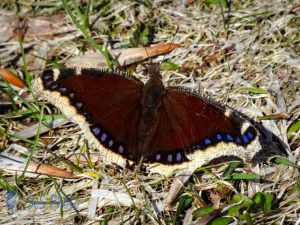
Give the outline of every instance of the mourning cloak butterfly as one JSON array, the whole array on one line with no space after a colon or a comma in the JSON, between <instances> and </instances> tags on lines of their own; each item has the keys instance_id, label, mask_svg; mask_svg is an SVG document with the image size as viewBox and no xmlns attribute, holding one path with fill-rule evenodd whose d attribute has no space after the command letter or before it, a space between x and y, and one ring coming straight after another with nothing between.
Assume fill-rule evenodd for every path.
<instances>
[{"instance_id":1,"label":"mourning cloak butterfly","mask_svg":"<svg viewBox=\"0 0 300 225\"><path fill-rule=\"evenodd\" d=\"M174 87L166 88L162 82L158 64L150 64L148 69L149 81L144 84L137 79L130 77L123 72L94 69L70 68L45 70L40 78L35 79L33 83L34 92L42 98L50 102L61 110L68 118L79 124L87 138L98 148L104 161L111 162L123 166L128 162L138 162L142 160L147 163L152 171L165 174L179 168L185 168L192 171L215 158L223 156L233 155L245 160L250 160L261 148L258 131L238 113L231 109L221 105L190 91Z\"/></svg>"}]
</instances>

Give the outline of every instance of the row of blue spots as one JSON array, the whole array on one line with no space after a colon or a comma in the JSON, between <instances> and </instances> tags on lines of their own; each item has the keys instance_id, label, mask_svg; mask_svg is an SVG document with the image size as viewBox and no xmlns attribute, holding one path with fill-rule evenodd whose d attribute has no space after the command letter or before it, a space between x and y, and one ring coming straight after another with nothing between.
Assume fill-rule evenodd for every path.
<instances>
[{"instance_id":1,"label":"row of blue spots","mask_svg":"<svg viewBox=\"0 0 300 225\"><path fill-rule=\"evenodd\" d=\"M75 101L75 105L74 103L76 109L79 110L81 110L83 107L83 102L77 101L76 103ZM60 92L63 94L65 94L67 92L67 88L63 87L59 87L58 90ZM75 97L75 93L71 92L68 92L68 96L72 99L76 98ZM83 115L86 116L87 114L85 111Z\"/></svg>"},{"instance_id":2,"label":"row of blue spots","mask_svg":"<svg viewBox=\"0 0 300 225\"><path fill-rule=\"evenodd\" d=\"M56 85L53 79L53 71L49 72L52 74L45 74L42 78L44 85L45 86L48 88L50 88L52 90L56 89L58 87L57 83Z\"/></svg>"},{"instance_id":3,"label":"row of blue spots","mask_svg":"<svg viewBox=\"0 0 300 225\"><path fill-rule=\"evenodd\" d=\"M177 152L175 153L170 153L165 156L166 157L165 160L166 161L169 163L173 163L173 162L177 163L178 162L182 162L184 158L183 157L181 152ZM161 153L157 153L155 156L155 160L158 162L163 160L162 154Z\"/></svg>"},{"instance_id":4,"label":"row of blue spots","mask_svg":"<svg viewBox=\"0 0 300 225\"><path fill-rule=\"evenodd\" d=\"M107 143L108 147L111 148L114 146L114 142L113 140L108 138L108 134L104 132L101 133L101 131L99 127L94 127L93 129L92 127L92 132L97 138L99 140L103 143ZM123 145L118 145L117 150L120 154L123 154L125 151L125 149Z\"/></svg>"},{"instance_id":5,"label":"row of blue spots","mask_svg":"<svg viewBox=\"0 0 300 225\"><path fill-rule=\"evenodd\" d=\"M58 86L53 80L53 75L48 74L42 77L45 86L53 90L56 89L63 94L67 93L70 98L73 99L75 98L75 93L71 92L68 92L67 88L65 87L58 87ZM114 146L114 141L110 139L111 140L108 140L108 136L105 132L101 133L101 131L99 127L94 127L93 129L92 127L92 132L97 138L99 141L99 138L102 143L106 143L106 141L109 148L110 148ZM74 106L79 110L81 110L83 107L83 103L79 101L77 102L75 102ZM123 154L125 151L124 146L120 145L117 147L117 151L121 154ZM83 112L82 114L83 116L88 117L88 113L87 112ZM53 71L50 72L53 73Z\"/></svg>"},{"instance_id":6,"label":"row of blue spots","mask_svg":"<svg viewBox=\"0 0 300 225\"><path fill-rule=\"evenodd\" d=\"M222 136L221 134L217 134L215 137L215 138L217 141L218 142L222 141L235 142L238 144L246 144L250 142L253 139L254 135L251 131L247 131L246 134L242 135L241 138L239 137L234 138L233 136L229 134ZM205 138L202 144L203 145L197 144L199 143L193 145L192 148L194 150L199 149L203 146L204 147L206 147L212 144L213 140L212 142L213 139L207 138Z\"/></svg>"},{"instance_id":7,"label":"row of blue spots","mask_svg":"<svg viewBox=\"0 0 300 225\"><path fill-rule=\"evenodd\" d=\"M218 141L224 141L235 142L238 144L242 144L242 140L246 145L252 138L253 140L254 134L250 131L248 131L243 135L240 137L242 138L238 137L234 138L233 136L228 134L226 135L217 134L215 138ZM169 163L178 163L183 161L184 159L184 157L181 152L177 151L179 152L170 153L166 155L162 155L161 153L157 153L155 156L155 160L158 162L162 161L166 161ZM194 150L202 148L200 147L202 146L208 146L212 144L213 142L213 140L209 138L205 138L202 145L198 144L194 144L192 147Z\"/></svg>"},{"instance_id":8,"label":"row of blue spots","mask_svg":"<svg viewBox=\"0 0 300 225\"><path fill-rule=\"evenodd\" d=\"M65 93L67 92L67 88L65 87L58 87L58 85L54 82L53 77L53 72L51 69L51 74L47 74L42 77L44 84L46 87L52 89L50 90L54 90L58 88L58 91L64 94ZM69 96L70 98L74 98L75 96L75 94L71 92L70 91ZM80 102L78 108L81 108L82 106L81 104L80 106Z\"/></svg>"},{"instance_id":9,"label":"row of blue spots","mask_svg":"<svg viewBox=\"0 0 300 225\"><path fill-rule=\"evenodd\" d=\"M53 70L49 70L51 71L45 71L45 72L42 77L43 83L44 81L44 86L45 86L50 89L53 90L58 89L59 92L63 93L67 92L67 88L63 87L59 87L55 82L53 79ZM69 96L72 98L75 96Z\"/></svg>"},{"instance_id":10,"label":"row of blue spots","mask_svg":"<svg viewBox=\"0 0 300 225\"><path fill-rule=\"evenodd\" d=\"M58 91L62 93L63 94L64 94L68 91L66 87L59 87L53 80L51 75L45 75L43 78L44 84L46 87L51 89L52 90L58 89ZM83 104L82 102L77 102L75 105L77 109L78 109L82 108ZM69 92L68 95L72 100L75 96L76 95L72 92Z\"/></svg>"},{"instance_id":11,"label":"row of blue spots","mask_svg":"<svg viewBox=\"0 0 300 225\"><path fill-rule=\"evenodd\" d=\"M49 76L45 77L49 79L47 80L46 81L44 77L44 84L46 87L52 89L50 90L55 90L58 86L59 85L55 84L53 80L48 78L48 77Z\"/></svg>"},{"instance_id":12,"label":"row of blue spots","mask_svg":"<svg viewBox=\"0 0 300 225\"><path fill-rule=\"evenodd\" d=\"M59 86L55 84L49 87L53 90L56 89L58 89L58 90L61 94L65 95L67 94L69 98L74 99L75 97L75 93L74 93L70 91L68 91L66 87L57 87ZM86 116L86 120L90 119L89 118L89 114L86 112L82 110L84 105L83 102L79 101L76 102L71 105L74 105L76 109L81 111L80 114L82 114L85 118ZM45 78L49 79L50 75L49 75ZM50 81L53 83L54 83L54 81Z\"/></svg>"}]
</instances>

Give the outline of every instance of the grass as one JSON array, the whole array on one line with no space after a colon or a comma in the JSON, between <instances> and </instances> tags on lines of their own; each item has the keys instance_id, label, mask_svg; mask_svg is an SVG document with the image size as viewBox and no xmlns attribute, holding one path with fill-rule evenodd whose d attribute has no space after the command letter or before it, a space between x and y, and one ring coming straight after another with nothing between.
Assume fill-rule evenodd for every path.
<instances>
[{"instance_id":1,"label":"grass","mask_svg":"<svg viewBox=\"0 0 300 225\"><path fill-rule=\"evenodd\" d=\"M0 67L17 71L29 89L19 89L0 79L0 150L10 154L38 162L69 170L80 176L76 179L64 179L46 176L31 177L29 173L10 169L2 166L0 172L0 224L15 224L167 224L206 224L207 220L212 224L227 224L236 220L238 224L299 224L300 203L299 160L300 144L299 117L300 113L299 102L300 91L299 72L300 53L299 10L289 11L297 4L293 1L233 1L229 6L227 1L222 1L222 11L217 1L200 1L192 3L160 2L153 6L151 1L138 2L126 1L102 1L89 3L74 1L4 1L0 3L1 14L14 17L15 12L21 12L24 18L38 18L37 22L44 25L43 29L30 33L37 35L33 38L26 36L22 39L16 36L0 43ZM170 42L178 26L179 30L174 38L174 43L180 43L181 47L165 57L168 63L163 71L163 79L167 85L178 85L198 89L209 97L225 103L253 118L264 117L284 113L290 116L283 119L261 120L262 125L277 135L288 146L284 157L275 156L255 166L238 162L224 163L200 168L187 180L178 196L174 195L174 202L167 207L165 200L176 177L147 173L142 171L136 172L103 163L95 156L95 152L83 138L81 132L75 124L66 123L58 128L52 128L49 118L60 118L60 112L52 106L36 100L31 92L31 80L33 76L38 76L44 68L50 65L64 65L67 59L88 51L98 51L104 54L109 68L117 66L108 54L107 48L128 48L143 42L160 43ZM17 136L18 132L31 127L35 124L47 124L48 132L22 138ZM10 24L0 38L12 31L18 20L0 17L0 24ZM8 190L19 200L11 210L6 207ZM142 67L138 66L135 74L143 80ZM46 21L53 23L49 28L41 18L32 16L48 16ZM142 26L143 30L141 36L136 33ZM152 27L155 35L150 36ZM87 158L80 157L82 152ZM154 60L160 61L162 56Z\"/></svg>"}]
</instances>

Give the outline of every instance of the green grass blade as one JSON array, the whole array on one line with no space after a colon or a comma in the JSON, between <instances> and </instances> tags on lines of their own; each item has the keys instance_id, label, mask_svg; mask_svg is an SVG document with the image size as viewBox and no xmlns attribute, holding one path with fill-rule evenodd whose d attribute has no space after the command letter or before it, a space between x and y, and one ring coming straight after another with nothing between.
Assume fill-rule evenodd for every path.
<instances>
[{"instance_id":1,"label":"green grass blade","mask_svg":"<svg viewBox=\"0 0 300 225\"><path fill-rule=\"evenodd\" d=\"M107 55L96 42L89 34L85 27L80 24L73 13L68 5L66 0L62 0L63 5L66 11L70 17L73 23L80 29L84 36L94 48L98 50L99 52L105 56L106 60L107 66L108 64L109 69L112 69L112 65L117 63L118 62L112 63L113 59L111 56L109 57L106 56Z\"/></svg>"},{"instance_id":2,"label":"green grass blade","mask_svg":"<svg viewBox=\"0 0 300 225\"><path fill-rule=\"evenodd\" d=\"M275 163L284 165L292 167L299 169L300 169L300 166L294 163L283 157L276 157L275 159Z\"/></svg>"},{"instance_id":3,"label":"green grass blade","mask_svg":"<svg viewBox=\"0 0 300 225\"><path fill-rule=\"evenodd\" d=\"M270 93L266 90L261 88L254 88L246 87L242 87L239 89L246 91L250 93L259 94L268 94Z\"/></svg>"}]
</instances>

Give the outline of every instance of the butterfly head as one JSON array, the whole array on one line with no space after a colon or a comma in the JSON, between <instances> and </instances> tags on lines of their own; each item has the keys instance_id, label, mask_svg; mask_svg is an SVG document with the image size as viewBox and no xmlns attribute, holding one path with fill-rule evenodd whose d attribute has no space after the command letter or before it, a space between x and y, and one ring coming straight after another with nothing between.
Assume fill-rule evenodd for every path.
<instances>
[{"instance_id":1,"label":"butterfly head","mask_svg":"<svg viewBox=\"0 0 300 225\"><path fill-rule=\"evenodd\" d=\"M150 64L146 64L146 68L145 71L147 75L148 75L150 79L161 79L162 77L160 73L160 64L158 63L148 63Z\"/></svg>"}]
</instances>

